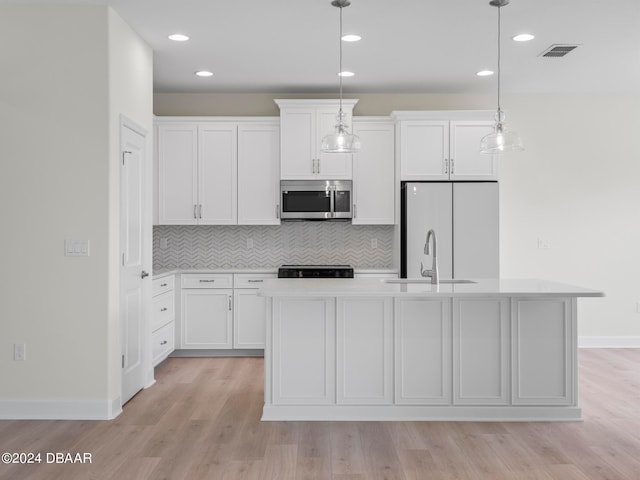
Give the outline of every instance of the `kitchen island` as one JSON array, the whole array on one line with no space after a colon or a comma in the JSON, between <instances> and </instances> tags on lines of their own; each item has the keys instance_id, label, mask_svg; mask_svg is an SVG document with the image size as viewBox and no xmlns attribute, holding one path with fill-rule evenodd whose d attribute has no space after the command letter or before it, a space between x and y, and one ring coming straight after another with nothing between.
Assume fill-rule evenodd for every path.
<instances>
[{"instance_id":1,"label":"kitchen island","mask_svg":"<svg viewBox=\"0 0 640 480\"><path fill-rule=\"evenodd\" d=\"M262 420L457 420L480 421L580 420L582 416L578 401L577 342L577 297L603 297L603 292L542 280L487 279L455 284L363 279L274 279L266 282L258 293L268 298L265 355L265 402Z\"/></svg>"}]
</instances>

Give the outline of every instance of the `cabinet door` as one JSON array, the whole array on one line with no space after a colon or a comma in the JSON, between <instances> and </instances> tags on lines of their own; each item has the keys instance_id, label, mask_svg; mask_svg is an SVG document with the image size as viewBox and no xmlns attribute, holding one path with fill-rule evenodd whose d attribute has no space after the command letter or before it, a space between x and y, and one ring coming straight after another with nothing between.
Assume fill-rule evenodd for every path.
<instances>
[{"instance_id":1,"label":"cabinet door","mask_svg":"<svg viewBox=\"0 0 640 480\"><path fill-rule=\"evenodd\" d=\"M315 173L317 178L326 179L352 179L352 160L353 154L341 153L320 153L320 145L323 137L334 132L339 108L339 106L334 107L318 108L316 112L316 134L314 142L316 153L315 157L317 160ZM349 131L353 132L351 122L352 118L351 111L343 106L343 111L345 114L345 122L349 127Z\"/></svg>"},{"instance_id":2,"label":"cabinet door","mask_svg":"<svg viewBox=\"0 0 640 480\"><path fill-rule=\"evenodd\" d=\"M447 405L451 403L451 299L396 299L395 332L395 403L400 404L432 404Z\"/></svg>"},{"instance_id":3,"label":"cabinet door","mask_svg":"<svg viewBox=\"0 0 640 480\"><path fill-rule=\"evenodd\" d=\"M237 224L237 128L235 124L200 125L198 133L198 179L199 205L198 218L199 224Z\"/></svg>"},{"instance_id":4,"label":"cabinet door","mask_svg":"<svg viewBox=\"0 0 640 480\"><path fill-rule=\"evenodd\" d=\"M297 108L293 109L281 109L281 179L311 179L315 177L316 153L318 148L315 144L316 130L316 116L314 108Z\"/></svg>"},{"instance_id":5,"label":"cabinet door","mask_svg":"<svg viewBox=\"0 0 640 480\"><path fill-rule=\"evenodd\" d=\"M233 289L183 289L181 293L181 310L182 336L181 349L232 349L232 301Z\"/></svg>"},{"instance_id":6,"label":"cabinet door","mask_svg":"<svg viewBox=\"0 0 640 480\"><path fill-rule=\"evenodd\" d=\"M241 125L238 128L238 224L259 225L276 225L280 223L279 214L280 145L279 125Z\"/></svg>"},{"instance_id":7,"label":"cabinet door","mask_svg":"<svg viewBox=\"0 0 640 480\"><path fill-rule=\"evenodd\" d=\"M551 299L512 299L512 306L512 401L514 405L573 405L576 398L577 361L576 312L576 298L553 298Z\"/></svg>"},{"instance_id":8,"label":"cabinet door","mask_svg":"<svg viewBox=\"0 0 640 480\"><path fill-rule=\"evenodd\" d=\"M384 404L389 405L393 403L393 319L392 298L339 298L337 305L336 357L337 361L337 404Z\"/></svg>"},{"instance_id":9,"label":"cabinet door","mask_svg":"<svg viewBox=\"0 0 640 480\"><path fill-rule=\"evenodd\" d=\"M271 391L274 404L327 405L335 402L335 300L328 298L275 298L273 300L272 348L272 386Z\"/></svg>"},{"instance_id":10,"label":"cabinet door","mask_svg":"<svg viewBox=\"0 0 640 480\"><path fill-rule=\"evenodd\" d=\"M234 289L234 329L233 348L243 349L263 349L265 345L266 300L266 298L257 295L258 289Z\"/></svg>"},{"instance_id":11,"label":"cabinet door","mask_svg":"<svg viewBox=\"0 0 640 480\"><path fill-rule=\"evenodd\" d=\"M197 129L196 125L183 124L179 125L159 125L158 132L158 220L160 225L179 224L196 224L197 187Z\"/></svg>"},{"instance_id":12,"label":"cabinet door","mask_svg":"<svg viewBox=\"0 0 640 480\"><path fill-rule=\"evenodd\" d=\"M395 218L395 148L394 144L395 130L393 123L357 122L354 126L354 133L360 137L362 144L361 151L354 155L353 175L354 205L353 224L395 224Z\"/></svg>"},{"instance_id":13,"label":"cabinet door","mask_svg":"<svg viewBox=\"0 0 640 480\"><path fill-rule=\"evenodd\" d=\"M509 391L508 387L509 375L509 301L496 299L454 299L453 306L453 385L454 404L479 405L504 405L509 403Z\"/></svg>"},{"instance_id":14,"label":"cabinet door","mask_svg":"<svg viewBox=\"0 0 640 480\"><path fill-rule=\"evenodd\" d=\"M449 180L448 164L449 152L449 121L406 120L400 122L400 148L401 180L411 181L420 180Z\"/></svg>"},{"instance_id":15,"label":"cabinet door","mask_svg":"<svg viewBox=\"0 0 640 480\"><path fill-rule=\"evenodd\" d=\"M497 155L480 154L480 144L482 137L493 132L493 122L479 121L450 121L450 180L498 180L498 159Z\"/></svg>"}]
</instances>

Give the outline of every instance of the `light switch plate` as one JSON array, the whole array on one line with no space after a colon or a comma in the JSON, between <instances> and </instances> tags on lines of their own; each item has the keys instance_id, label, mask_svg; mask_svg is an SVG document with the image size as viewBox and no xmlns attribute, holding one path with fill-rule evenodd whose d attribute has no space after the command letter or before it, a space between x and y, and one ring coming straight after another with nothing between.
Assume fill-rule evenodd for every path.
<instances>
[{"instance_id":1,"label":"light switch plate","mask_svg":"<svg viewBox=\"0 0 640 480\"><path fill-rule=\"evenodd\" d=\"M65 256L70 257L89 257L89 240L83 240L65 239Z\"/></svg>"}]
</instances>

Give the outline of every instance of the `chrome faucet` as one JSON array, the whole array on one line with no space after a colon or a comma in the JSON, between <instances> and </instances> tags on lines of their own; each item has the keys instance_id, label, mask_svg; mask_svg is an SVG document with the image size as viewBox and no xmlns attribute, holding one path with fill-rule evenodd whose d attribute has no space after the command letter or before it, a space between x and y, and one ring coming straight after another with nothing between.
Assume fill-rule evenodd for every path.
<instances>
[{"instance_id":1,"label":"chrome faucet","mask_svg":"<svg viewBox=\"0 0 640 480\"><path fill-rule=\"evenodd\" d=\"M429 245L430 243L430 239L433 238L433 247L432 266L431 270L425 270L422 261L421 264L420 270L422 277L431 277L431 284L439 284L439 278L437 258L437 240L435 231L432 229L430 229L427 234L426 241L424 249L424 254L427 255L430 253Z\"/></svg>"}]
</instances>

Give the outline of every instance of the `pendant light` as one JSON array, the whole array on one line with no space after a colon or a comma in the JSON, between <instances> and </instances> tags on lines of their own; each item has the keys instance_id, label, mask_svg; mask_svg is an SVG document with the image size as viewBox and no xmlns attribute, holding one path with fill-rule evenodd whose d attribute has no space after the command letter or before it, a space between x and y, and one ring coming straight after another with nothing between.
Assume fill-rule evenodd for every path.
<instances>
[{"instance_id":1,"label":"pendant light","mask_svg":"<svg viewBox=\"0 0 640 480\"><path fill-rule=\"evenodd\" d=\"M348 125L344 123L345 117L342 107L342 79L343 75L342 64L342 9L350 5L350 0L332 0L331 5L340 9L339 62L339 74L340 100L337 121L334 132L323 137L321 142L320 151L324 153L351 153L359 151L361 146L359 137L348 132Z\"/></svg>"},{"instance_id":2,"label":"pendant light","mask_svg":"<svg viewBox=\"0 0 640 480\"><path fill-rule=\"evenodd\" d=\"M500 100L501 51L501 7L505 6L509 4L509 0L493 0L488 3L492 6L497 7L498 11L498 39L497 58L498 62L497 69L497 111L495 117L495 121L494 132L484 136L481 140L480 147L481 153L490 154L498 154L507 151L519 151L524 150L522 141L518 134L514 132L506 130L504 122L505 114L501 109Z\"/></svg>"}]
</instances>

